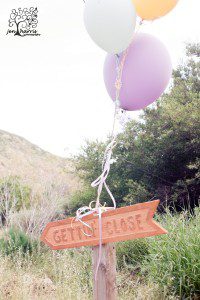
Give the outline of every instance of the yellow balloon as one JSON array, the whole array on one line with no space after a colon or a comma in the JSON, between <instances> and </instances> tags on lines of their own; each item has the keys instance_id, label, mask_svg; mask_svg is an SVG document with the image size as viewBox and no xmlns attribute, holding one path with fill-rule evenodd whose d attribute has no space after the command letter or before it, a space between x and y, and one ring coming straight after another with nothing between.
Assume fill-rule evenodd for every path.
<instances>
[{"instance_id":1,"label":"yellow balloon","mask_svg":"<svg viewBox=\"0 0 200 300\"><path fill-rule=\"evenodd\" d=\"M175 7L179 0L132 0L136 9L137 14L144 20L152 20L156 19L165 15L169 12Z\"/></svg>"}]
</instances>

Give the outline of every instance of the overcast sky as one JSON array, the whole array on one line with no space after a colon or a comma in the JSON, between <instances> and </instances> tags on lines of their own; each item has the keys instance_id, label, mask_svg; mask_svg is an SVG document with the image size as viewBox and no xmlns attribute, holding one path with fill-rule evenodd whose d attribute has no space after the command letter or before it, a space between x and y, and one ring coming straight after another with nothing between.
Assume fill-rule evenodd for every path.
<instances>
[{"instance_id":1,"label":"overcast sky","mask_svg":"<svg viewBox=\"0 0 200 300\"><path fill-rule=\"evenodd\" d=\"M24 137L33 143L55 154L64 155L78 151L85 139L104 139L111 130L113 114L113 104L106 92L103 80L103 65L106 53L95 45L90 39L84 27L83 16L84 2L80 0L50 0L34 1L9 0L0 2L0 125L0 129L8 131ZM167 46L172 58L173 66L176 66L183 56L185 41L196 42L199 38L199 22L200 0L179 0L177 7L168 15L143 27L142 31L152 33L163 41ZM20 37L6 34L8 27L8 21L11 9L21 7L30 7L37 6L39 11L38 22L38 30L42 36ZM131 116L136 117L137 113L133 112Z\"/></svg>"}]
</instances>

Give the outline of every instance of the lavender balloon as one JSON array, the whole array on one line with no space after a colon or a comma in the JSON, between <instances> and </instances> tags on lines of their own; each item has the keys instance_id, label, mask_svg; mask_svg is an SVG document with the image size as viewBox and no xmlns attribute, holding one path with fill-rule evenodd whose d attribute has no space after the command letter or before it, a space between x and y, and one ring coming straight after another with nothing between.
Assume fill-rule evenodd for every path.
<instances>
[{"instance_id":1,"label":"lavender balloon","mask_svg":"<svg viewBox=\"0 0 200 300\"><path fill-rule=\"evenodd\" d=\"M122 87L120 91L120 107L126 110L132 111L144 108L159 98L164 91L168 84L172 74L172 66L170 56L166 48L162 42L153 36L145 33L140 33L135 35L132 43L129 48L122 74ZM111 98L115 101L116 90L115 83L117 74L116 65L116 55L108 54L105 61L104 68L104 79L107 90ZM122 54L120 54L120 59L122 58Z\"/></svg>"}]
</instances>

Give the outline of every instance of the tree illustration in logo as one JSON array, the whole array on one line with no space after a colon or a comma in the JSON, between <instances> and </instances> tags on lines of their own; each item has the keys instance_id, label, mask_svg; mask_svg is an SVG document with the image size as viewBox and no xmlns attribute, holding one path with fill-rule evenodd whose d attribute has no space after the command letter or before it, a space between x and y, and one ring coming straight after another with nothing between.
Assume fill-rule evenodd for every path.
<instances>
[{"instance_id":1,"label":"tree illustration in logo","mask_svg":"<svg viewBox=\"0 0 200 300\"><path fill-rule=\"evenodd\" d=\"M20 28L21 29L28 30L36 28L38 23L37 16L38 18L38 11L37 7L35 8L31 7L30 9L25 8L23 9L19 8L18 10L14 9L12 9L10 16L9 23L9 27L11 27L16 26L16 30L15 35L22 36Z\"/></svg>"}]
</instances>

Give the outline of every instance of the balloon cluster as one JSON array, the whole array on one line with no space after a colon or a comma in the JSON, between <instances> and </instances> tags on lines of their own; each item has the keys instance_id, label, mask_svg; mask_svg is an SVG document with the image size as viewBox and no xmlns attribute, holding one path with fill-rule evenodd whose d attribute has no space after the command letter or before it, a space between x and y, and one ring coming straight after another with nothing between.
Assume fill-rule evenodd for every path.
<instances>
[{"instance_id":1,"label":"balloon cluster","mask_svg":"<svg viewBox=\"0 0 200 300\"><path fill-rule=\"evenodd\" d=\"M166 48L160 40L151 35L144 33L135 33L137 15L143 20L154 20L165 15L174 8L179 0L86 0L85 4L84 19L85 26L90 36L96 44L108 53L104 66L104 80L108 93L113 100L116 101L116 79L117 77L116 56L119 61L123 59L124 55L123 51L128 50L121 77L122 84L120 88L120 108L131 111L144 108L159 98L164 91L169 82L172 72L172 66L170 57Z\"/></svg>"}]
</instances>

